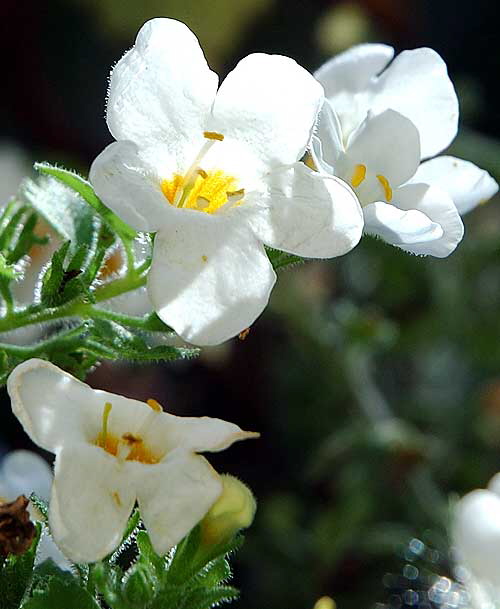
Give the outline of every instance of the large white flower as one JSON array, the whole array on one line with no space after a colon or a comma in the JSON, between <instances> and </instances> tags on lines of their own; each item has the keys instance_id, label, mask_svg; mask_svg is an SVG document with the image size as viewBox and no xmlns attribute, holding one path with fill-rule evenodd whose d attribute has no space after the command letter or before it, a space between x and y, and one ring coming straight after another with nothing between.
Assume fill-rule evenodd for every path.
<instances>
[{"instance_id":1,"label":"large white flower","mask_svg":"<svg viewBox=\"0 0 500 609\"><path fill-rule=\"evenodd\" d=\"M134 228L141 231L157 231L148 285L149 295L158 315L185 339L198 344L217 344L233 336L251 324L265 307L276 278L262 244L303 256L327 258L347 253L360 240L363 214L350 188L334 177L317 175L299 162L307 147L324 96L322 88L312 76L290 59L276 55L254 54L243 59L218 88L218 79L208 66L197 39L183 23L168 19L153 19L141 28L134 47L118 62L111 75L107 108L107 125L116 140L99 155L91 167L90 180L104 202Z\"/></svg>"},{"instance_id":2,"label":"large white flower","mask_svg":"<svg viewBox=\"0 0 500 609\"><path fill-rule=\"evenodd\" d=\"M379 44L363 44L334 57L314 74L324 86L326 97L313 147L316 164L323 171L340 177L352 185L363 207L366 232L380 236L388 242L412 253L445 257L453 251L463 236L463 225L459 216L497 193L498 186L490 175L469 162L447 156L438 157L420 164L421 160L441 152L452 140L457 133L458 101L444 62L435 51L425 48L403 52L382 72L395 54L391 47Z\"/></svg>"},{"instance_id":3,"label":"large white flower","mask_svg":"<svg viewBox=\"0 0 500 609\"><path fill-rule=\"evenodd\" d=\"M478 609L496 609L500 603L500 474L497 474L489 483L488 489L477 489L466 495L458 502L453 511L451 533L457 562L461 565L459 573L466 586L470 596L472 606Z\"/></svg>"},{"instance_id":4,"label":"large white flower","mask_svg":"<svg viewBox=\"0 0 500 609\"><path fill-rule=\"evenodd\" d=\"M13 411L32 440L44 449L55 453L55 471L49 510L49 523L54 539L64 553L75 562L92 562L100 559L116 549L136 499L154 548L160 554L164 554L184 537L203 517L221 494L223 486L219 476L199 452L224 450L235 441L259 435L243 431L236 425L214 418L182 418L165 413L154 399L145 403L93 389L46 361L33 359L18 366L9 377L8 386Z\"/></svg>"}]
</instances>

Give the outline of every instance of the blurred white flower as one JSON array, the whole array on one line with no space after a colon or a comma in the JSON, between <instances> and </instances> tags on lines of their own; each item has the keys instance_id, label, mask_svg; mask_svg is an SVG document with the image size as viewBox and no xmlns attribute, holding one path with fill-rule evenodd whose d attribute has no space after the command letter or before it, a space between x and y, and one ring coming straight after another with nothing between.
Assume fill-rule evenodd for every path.
<instances>
[{"instance_id":1,"label":"blurred white flower","mask_svg":"<svg viewBox=\"0 0 500 609\"><path fill-rule=\"evenodd\" d=\"M149 296L158 315L187 341L202 345L216 344L233 337L252 324L266 305L276 277L262 244L307 257L327 258L344 254L358 243L362 228L362 212L350 188L336 178L318 174L299 162L307 148L323 98L323 89L312 76L290 59L279 55L254 54L243 59L218 88L218 78L209 68L195 35L183 24L171 19L152 19L141 28L134 47L117 63L111 75L107 107L107 123L115 141L98 156L91 167L90 179L98 195L115 212L138 231L157 231L148 283Z\"/></svg>"},{"instance_id":2,"label":"blurred white flower","mask_svg":"<svg viewBox=\"0 0 500 609\"><path fill-rule=\"evenodd\" d=\"M449 156L443 156L420 163L424 159L439 153L450 144L457 132L458 101L444 62L434 50L423 48L403 52L382 72L393 58L394 50L389 46L378 44L362 44L335 57L319 68L315 75L325 88L326 100L320 115L317 134L313 139L313 154L317 167L328 174L340 177L352 185L363 208L366 232L377 236L411 253L445 257L452 252L463 237L463 226L460 215L492 197L499 188L490 175L469 162Z\"/></svg>"},{"instance_id":3,"label":"blurred white flower","mask_svg":"<svg viewBox=\"0 0 500 609\"><path fill-rule=\"evenodd\" d=\"M49 499L51 486L53 479L52 470L43 458L33 452L25 450L15 450L4 456L0 464L0 499L11 502L21 495L28 497L33 493L45 501ZM70 564L44 529L38 547L36 561L39 564L50 558L61 568L66 570L70 569ZM29 509L32 520L38 520L41 516L36 508L30 504Z\"/></svg>"},{"instance_id":4,"label":"blurred white flower","mask_svg":"<svg viewBox=\"0 0 500 609\"><path fill-rule=\"evenodd\" d=\"M465 496L458 502L453 511L451 531L456 561L460 566L457 572L466 587L469 594L472 607L476 609L497 609L500 605L500 473L490 481L488 488L475 490Z\"/></svg>"},{"instance_id":5,"label":"blurred white flower","mask_svg":"<svg viewBox=\"0 0 500 609\"><path fill-rule=\"evenodd\" d=\"M235 441L259 435L243 431L237 426L219 419L178 417L164 413L156 400L148 400L147 404L106 392L92 389L47 361L32 359L18 366L9 377L8 388L14 414L18 417L31 439L43 448L55 453L55 474L49 509L49 526L54 539L63 552L75 562L92 562L103 558L117 547L136 500L154 548L160 554L164 554L184 537L203 517L221 494L223 487L220 477L199 452L224 450Z\"/></svg>"}]
</instances>

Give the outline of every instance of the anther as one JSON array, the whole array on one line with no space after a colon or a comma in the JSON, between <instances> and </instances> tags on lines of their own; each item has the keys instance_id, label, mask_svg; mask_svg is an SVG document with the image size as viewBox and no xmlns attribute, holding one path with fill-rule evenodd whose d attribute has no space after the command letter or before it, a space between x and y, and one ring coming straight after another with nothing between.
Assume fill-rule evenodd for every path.
<instances>
[{"instance_id":1,"label":"anther","mask_svg":"<svg viewBox=\"0 0 500 609\"><path fill-rule=\"evenodd\" d=\"M234 191L227 191L226 193L227 197L242 196L246 193L245 192L244 188L241 188L241 189Z\"/></svg>"},{"instance_id":2,"label":"anther","mask_svg":"<svg viewBox=\"0 0 500 609\"><path fill-rule=\"evenodd\" d=\"M206 209L210 204L210 200L207 198L201 195L200 194L197 198L196 203L196 208L200 210Z\"/></svg>"},{"instance_id":3,"label":"anther","mask_svg":"<svg viewBox=\"0 0 500 609\"><path fill-rule=\"evenodd\" d=\"M353 175L351 181L352 186L355 188L359 186L365 179L366 175L366 166L362 164L359 164L355 166Z\"/></svg>"},{"instance_id":4,"label":"anther","mask_svg":"<svg viewBox=\"0 0 500 609\"><path fill-rule=\"evenodd\" d=\"M204 170L198 167L197 172L203 179L206 179L208 176L207 172Z\"/></svg>"},{"instance_id":5,"label":"anther","mask_svg":"<svg viewBox=\"0 0 500 609\"><path fill-rule=\"evenodd\" d=\"M386 201L389 202L392 200L393 194L392 189L390 186L389 182L385 176L381 175L376 176L383 188Z\"/></svg>"},{"instance_id":6,"label":"anther","mask_svg":"<svg viewBox=\"0 0 500 609\"><path fill-rule=\"evenodd\" d=\"M216 132L206 131L204 131L203 134L206 139L222 141L224 140L224 135Z\"/></svg>"},{"instance_id":7,"label":"anther","mask_svg":"<svg viewBox=\"0 0 500 609\"><path fill-rule=\"evenodd\" d=\"M158 412L162 412L163 410L162 406L159 403L159 402L152 398L151 398L146 401L147 405L153 410Z\"/></svg>"}]
</instances>

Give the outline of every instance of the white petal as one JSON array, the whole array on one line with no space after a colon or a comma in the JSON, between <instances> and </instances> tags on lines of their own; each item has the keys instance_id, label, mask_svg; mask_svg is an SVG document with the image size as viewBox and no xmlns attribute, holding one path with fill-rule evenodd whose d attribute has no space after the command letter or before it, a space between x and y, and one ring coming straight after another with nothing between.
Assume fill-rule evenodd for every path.
<instances>
[{"instance_id":1,"label":"white petal","mask_svg":"<svg viewBox=\"0 0 500 609\"><path fill-rule=\"evenodd\" d=\"M156 231L167 222L172 208L167 199L161 191L161 179L156 172L140 155L138 147L132 142L128 141L113 142L102 151L92 164L89 177L96 193L109 208L136 230L143 231Z\"/></svg>"},{"instance_id":2,"label":"white petal","mask_svg":"<svg viewBox=\"0 0 500 609\"><path fill-rule=\"evenodd\" d=\"M111 74L107 107L107 123L112 134L116 140L132 140L142 148L153 147L160 143L175 155L180 155L194 134L202 135L204 123L212 105L217 90L218 78L209 68L195 35L182 23L173 19L159 18L148 21L139 32L134 46L117 64Z\"/></svg>"},{"instance_id":3,"label":"white petal","mask_svg":"<svg viewBox=\"0 0 500 609\"><path fill-rule=\"evenodd\" d=\"M183 538L204 516L222 492L222 484L218 475L204 458L187 452L177 452L169 460L154 466L143 466L143 475L137 475L139 509L153 546L158 554L163 555ZM136 469L140 471L140 464L136 464Z\"/></svg>"},{"instance_id":4,"label":"white petal","mask_svg":"<svg viewBox=\"0 0 500 609\"><path fill-rule=\"evenodd\" d=\"M187 341L200 345L218 344L234 336L252 324L266 306L276 277L263 248L247 227L229 219L224 215L216 216L197 211L184 210L175 226L167 226L156 234L152 264L148 280L148 292L157 314L181 336Z\"/></svg>"},{"instance_id":5,"label":"white petal","mask_svg":"<svg viewBox=\"0 0 500 609\"><path fill-rule=\"evenodd\" d=\"M365 229L368 233L378 235L388 242L401 248L411 253L439 257L445 257L452 253L463 237L463 225L459 215L451 199L447 194L436 187L430 187L424 184L409 184L397 189L394 193L394 205L387 205L380 202L366 206L363 210L365 217Z\"/></svg>"},{"instance_id":6,"label":"white petal","mask_svg":"<svg viewBox=\"0 0 500 609\"><path fill-rule=\"evenodd\" d=\"M110 402L112 406L108 421L110 433L120 438L124 433L137 433L153 411L145 403L107 392L93 389L49 362L38 359L31 359L17 366L11 374L8 381L8 388L13 410L31 439L44 449L55 452L66 446L81 442L94 445L102 428L102 416L106 402Z\"/></svg>"},{"instance_id":7,"label":"white petal","mask_svg":"<svg viewBox=\"0 0 500 609\"><path fill-rule=\"evenodd\" d=\"M300 162L292 166L280 168L269 174L266 181L267 189L263 192L253 193L248 196L249 202L255 197L255 215L250 217L251 226L258 238L269 246L305 257L320 258L328 258L344 254L352 249L358 243L362 233L363 215L358 200L348 185L340 179L314 172Z\"/></svg>"},{"instance_id":8,"label":"white petal","mask_svg":"<svg viewBox=\"0 0 500 609\"><path fill-rule=\"evenodd\" d=\"M402 115L392 110L387 110L381 114L377 115L369 114L357 130L353 132L349 138L346 148L345 156L351 165L363 164L373 174L384 176L389 182L392 188L396 187L404 183L414 175L419 165L420 155L419 134L412 122ZM338 167L339 171L343 171L339 159ZM342 164L346 161L342 160Z\"/></svg>"},{"instance_id":9,"label":"white petal","mask_svg":"<svg viewBox=\"0 0 500 609\"><path fill-rule=\"evenodd\" d=\"M417 254L426 254L438 257L446 257L454 251L464 235L464 227L462 221L452 200L446 192L437 187L414 183L405 185L398 189L394 196L394 202L400 209L407 210L415 209L427 215L431 221L440 225L443 231L442 238L422 245L422 249L418 247L406 248L407 250Z\"/></svg>"},{"instance_id":10,"label":"white petal","mask_svg":"<svg viewBox=\"0 0 500 609\"><path fill-rule=\"evenodd\" d=\"M335 56L320 67L314 75L324 87L326 97L331 98L343 91L354 93L362 90L369 85L371 80L384 69L394 56L394 48L384 44L362 44L353 47Z\"/></svg>"},{"instance_id":11,"label":"white petal","mask_svg":"<svg viewBox=\"0 0 500 609\"><path fill-rule=\"evenodd\" d=\"M8 493L7 498L12 500L22 494L28 497L33 492L46 501L49 499L53 476L51 468L43 458L34 452L26 450L16 450L7 454L2 461L1 466L1 477L2 485Z\"/></svg>"},{"instance_id":12,"label":"white petal","mask_svg":"<svg viewBox=\"0 0 500 609\"><path fill-rule=\"evenodd\" d=\"M375 113L380 113L391 107L411 120L419 130L422 158L433 156L447 147L456 135L458 120L458 100L452 83L448 75L446 65L438 53L427 47L402 52L370 87L372 98L370 109Z\"/></svg>"},{"instance_id":13,"label":"white petal","mask_svg":"<svg viewBox=\"0 0 500 609\"><path fill-rule=\"evenodd\" d=\"M81 439L83 435L80 425L80 414L77 402L84 402L91 390L85 385L47 361L36 359L30 359L16 367L9 377L7 387L11 400L12 410L23 426L26 432L34 442L44 449L54 452L65 442Z\"/></svg>"},{"instance_id":14,"label":"white petal","mask_svg":"<svg viewBox=\"0 0 500 609\"><path fill-rule=\"evenodd\" d=\"M168 445L169 451L177 449L194 452L218 452L227 448L237 441L246 439L259 437L258 433L244 431L237 425L220 419L208 417L183 417L162 413L152 425L148 435L148 440L159 445L162 439L164 445Z\"/></svg>"},{"instance_id":15,"label":"white petal","mask_svg":"<svg viewBox=\"0 0 500 609\"><path fill-rule=\"evenodd\" d=\"M488 581L496 587L498 592L500 588L500 500L497 494L481 489L472 492L461 499L455 508L452 526L452 539L460 558L469 569L477 576Z\"/></svg>"},{"instance_id":16,"label":"white petal","mask_svg":"<svg viewBox=\"0 0 500 609\"><path fill-rule=\"evenodd\" d=\"M338 118L332 106L328 100L325 100L316 125L316 135L313 135L312 140L311 152L317 168L325 168L325 162L327 171L335 166L340 154L344 152L344 147L342 137L342 129Z\"/></svg>"},{"instance_id":17,"label":"white petal","mask_svg":"<svg viewBox=\"0 0 500 609\"><path fill-rule=\"evenodd\" d=\"M277 55L253 54L240 61L234 70L224 80L218 92L213 106L210 130L216 131L246 144L268 165L273 166L292 163L300 159L305 151L311 136L314 123L324 99L322 86L310 74L290 58Z\"/></svg>"},{"instance_id":18,"label":"white petal","mask_svg":"<svg viewBox=\"0 0 500 609\"><path fill-rule=\"evenodd\" d=\"M97 447L80 444L76 444L61 451L56 458L55 477L49 511L49 525L55 541L65 555L75 562L92 562L100 560L115 549L121 540L127 521L136 499L135 484L129 462L122 464L114 457Z\"/></svg>"},{"instance_id":19,"label":"white petal","mask_svg":"<svg viewBox=\"0 0 500 609\"><path fill-rule=\"evenodd\" d=\"M409 248L422 248L429 242L441 239L443 235L443 231L440 225L431 221L426 215L417 210L403 211L393 205L380 202L375 202L364 207L365 229L367 233L381 237L384 241L408 251Z\"/></svg>"},{"instance_id":20,"label":"white petal","mask_svg":"<svg viewBox=\"0 0 500 609\"><path fill-rule=\"evenodd\" d=\"M487 171L482 170L470 162L450 156L441 156L425 162L421 164L412 181L424 183L440 187L450 195L460 214L462 215L468 212L478 205L487 201L498 192L498 184Z\"/></svg>"}]
</instances>

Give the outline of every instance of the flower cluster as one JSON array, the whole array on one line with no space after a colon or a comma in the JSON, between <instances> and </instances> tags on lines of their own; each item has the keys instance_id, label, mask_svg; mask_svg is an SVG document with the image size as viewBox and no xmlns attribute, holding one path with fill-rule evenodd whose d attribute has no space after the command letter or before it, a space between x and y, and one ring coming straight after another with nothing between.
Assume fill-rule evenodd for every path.
<instances>
[{"instance_id":1,"label":"flower cluster","mask_svg":"<svg viewBox=\"0 0 500 609\"><path fill-rule=\"evenodd\" d=\"M114 141L93 161L89 185L69 176L96 208L115 218L114 226L154 241L147 281L148 297L156 314L184 340L199 345L218 344L246 330L264 310L277 277L268 255L270 249L305 258L331 258L345 254L357 245L364 231L414 254L444 257L452 253L464 235L461 215L492 196L499 188L490 175L468 162L448 156L433 157L449 145L457 132L458 100L442 59L430 48L403 52L392 61L394 49L380 44L360 45L330 60L313 75L287 57L257 53L243 59L218 87L218 77L211 71L195 36L183 23L170 19L155 19L142 26L134 46L118 61L111 74L107 105L107 124ZM256 504L251 492L235 478L219 475L200 453L224 450L236 441L258 436L223 420L208 418L182 418L167 414L153 398L145 403L93 389L46 361L32 358L16 367L7 382L13 410L31 439L42 448L56 454L48 520L52 536L65 555L77 564L102 560L118 547L136 502L155 551L163 556L198 524L201 538L213 544L227 540L253 520ZM465 499L458 516L457 545L473 547L476 541L460 524L500 501L495 492L479 491L475 498ZM63 268L64 254L55 273L45 276L45 292L64 293L65 285L56 283L58 275L68 283L83 273L76 262ZM101 279L112 259L98 257L92 278ZM65 313L71 318L88 309L88 302L78 302ZM145 285L133 267L134 289ZM149 306L141 300L141 311Z\"/></svg>"},{"instance_id":2,"label":"flower cluster","mask_svg":"<svg viewBox=\"0 0 500 609\"><path fill-rule=\"evenodd\" d=\"M308 258L329 258L344 254L357 245L363 229L413 253L445 256L452 252L464 234L460 215L496 192L494 179L468 162L443 156L419 165L421 159L436 154L450 143L457 130L458 102L441 57L428 48L402 53L381 76L376 76L392 58L393 50L385 45L361 45L329 61L313 77L288 57L253 53L241 61L218 88L218 78L209 68L196 38L184 24L170 19L154 19L143 26L132 49L118 62L111 74L107 107L107 123L114 140L94 161L89 176L96 192L109 207L136 230L156 232L148 293L156 313L185 340L201 345L217 344L239 333L251 324L263 310L276 279L263 245ZM300 161L310 148L317 172Z\"/></svg>"}]
</instances>

